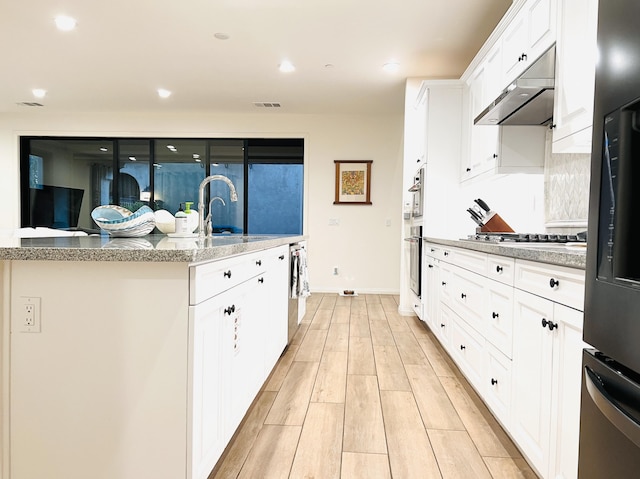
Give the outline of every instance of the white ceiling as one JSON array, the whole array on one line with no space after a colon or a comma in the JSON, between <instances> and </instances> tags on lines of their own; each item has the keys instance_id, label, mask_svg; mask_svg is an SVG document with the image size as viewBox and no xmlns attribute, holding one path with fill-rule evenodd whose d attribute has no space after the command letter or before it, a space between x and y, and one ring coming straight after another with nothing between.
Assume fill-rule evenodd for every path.
<instances>
[{"instance_id":1,"label":"white ceiling","mask_svg":"<svg viewBox=\"0 0 640 479\"><path fill-rule=\"evenodd\" d=\"M0 112L35 111L160 111L201 110L242 113L259 113L268 109L254 107L253 102L281 102L281 113L338 113L371 114L401 113L403 106L404 81L408 77L459 78L513 0L77 0L0 0ZM79 24L73 32L59 32L52 21L58 13L75 17ZM293 73L281 74L277 67L285 57L297 67ZM396 74L384 73L381 65L392 60L401 63ZM174 92L167 100L158 98L156 88L165 88ZM47 89L47 96L41 100L33 98L32 88ZM41 102L43 107L17 106L17 102ZM216 40L214 33L227 33L229 40Z\"/></svg>"}]
</instances>

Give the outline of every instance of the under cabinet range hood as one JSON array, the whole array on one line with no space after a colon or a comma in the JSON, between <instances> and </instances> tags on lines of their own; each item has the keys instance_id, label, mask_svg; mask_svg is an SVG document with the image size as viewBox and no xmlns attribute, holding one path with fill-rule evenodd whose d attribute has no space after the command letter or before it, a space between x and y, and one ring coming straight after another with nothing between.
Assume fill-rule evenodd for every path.
<instances>
[{"instance_id":1,"label":"under cabinet range hood","mask_svg":"<svg viewBox=\"0 0 640 479\"><path fill-rule=\"evenodd\" d=\"M513 82L481 113L474 119L474 124L479 125L545 125L550 123L553 117L555 74L555 45L553 45Z\"/></svg>"}]
</instances>

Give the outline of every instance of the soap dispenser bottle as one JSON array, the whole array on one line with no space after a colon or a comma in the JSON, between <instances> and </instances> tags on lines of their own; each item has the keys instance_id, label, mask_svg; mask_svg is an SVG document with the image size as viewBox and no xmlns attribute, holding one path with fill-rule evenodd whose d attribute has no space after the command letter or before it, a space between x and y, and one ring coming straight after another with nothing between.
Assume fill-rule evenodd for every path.
<instances>
[{"instance_id":1,"label":"soap dispenser bottle","mask_svg":"<svg viewBox=\"0 0 640 479\"><path fill-rule=\"evenodd\" d=\"M179 209L175 216L175 234L185 234L189 232L188 228L187 219L187 215L183 208L183 203L180 203Z\"/></svg>"}]
</instances>

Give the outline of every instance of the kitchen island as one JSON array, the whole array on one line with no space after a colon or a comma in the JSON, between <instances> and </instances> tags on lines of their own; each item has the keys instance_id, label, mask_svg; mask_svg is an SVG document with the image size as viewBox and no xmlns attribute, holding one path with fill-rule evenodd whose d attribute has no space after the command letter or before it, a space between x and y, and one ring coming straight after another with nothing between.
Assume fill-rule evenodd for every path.
<instances>
[{"instance_id":1,"label":"kitchen island","mask_svg":"<svg viewBox=\"0 0 640 479\"><path fill-rule=\"evenodd\" d=\"M0 239L3 305L3 447L5 472L10 479L51 478L137 479L142 477L206 479L287 342L288 245L306 239L302 236L217 236L200 244L196 238L169 238L163 235L151 235L140 238L112 238L104 236L16 239Z\"/></svg>"}]
</instances>

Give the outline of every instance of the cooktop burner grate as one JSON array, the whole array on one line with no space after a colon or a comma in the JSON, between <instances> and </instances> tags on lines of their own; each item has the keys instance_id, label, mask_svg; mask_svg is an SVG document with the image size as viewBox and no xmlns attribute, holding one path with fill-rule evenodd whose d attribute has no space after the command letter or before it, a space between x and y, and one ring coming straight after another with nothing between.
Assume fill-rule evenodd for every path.
<instances>
[{"instance_id":1,"label":"cooktop burner grate","mask_svg":"<svg viewBox=\"0 0 640 479\"><path fill-rule=\"evenodd\" d=\"M586 231L575 234L540 234L518 233L478 233L468 236L469 240L488 242L520 242L561 243L571 243L575 242L586 243L587 239Z\"/></svg>"}]
</instances>

